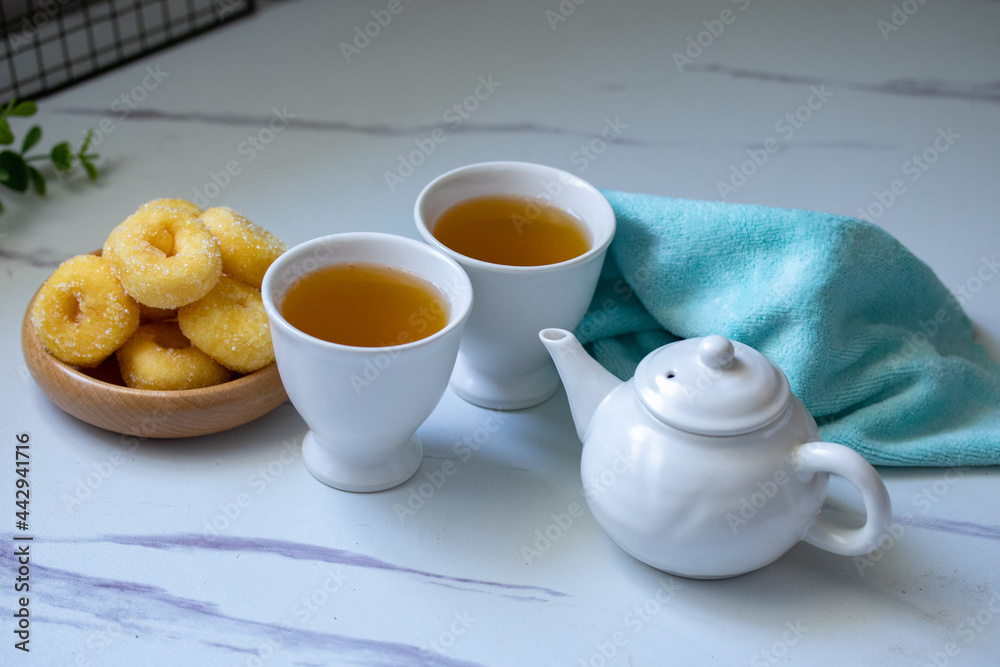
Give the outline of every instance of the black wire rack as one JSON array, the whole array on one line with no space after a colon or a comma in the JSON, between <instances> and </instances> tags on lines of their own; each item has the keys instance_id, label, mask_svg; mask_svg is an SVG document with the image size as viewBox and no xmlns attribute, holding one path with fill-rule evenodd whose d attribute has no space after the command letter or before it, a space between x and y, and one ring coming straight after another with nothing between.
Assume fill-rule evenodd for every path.
<instances>
[{"instance_id":1,"label":"black wire rack","mask_svg":"<svg viewBox=\"0 0 1000 667\"><path fill-rule=\"evenodd\" d=\"M255 0L0 0L0 36L4 40L0 52L0 102L5 103L11 99L36 99L208 30L253 11Z\"/></svg>"}]
</instances>

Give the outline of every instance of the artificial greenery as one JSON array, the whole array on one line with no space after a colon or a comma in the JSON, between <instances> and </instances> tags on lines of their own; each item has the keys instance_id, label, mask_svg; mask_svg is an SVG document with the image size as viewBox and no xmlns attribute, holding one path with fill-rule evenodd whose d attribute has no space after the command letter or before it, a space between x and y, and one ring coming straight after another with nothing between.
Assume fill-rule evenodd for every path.
<instances>
[{"instance_id":1,"label":"artificial greenery","mask_svg":"<svg viewBox=\"0 0 1000 667\"><path fill-rule=\"evenodd\" d=\"M8 188L17 192L26 192L30 186L39 196L46 194L46 182L44 173L30 163L42 161L51 162L52 167L60 174L70 171L75 162L79 162L83 167L92 181L98 179L98 171L93 161L100 155L88 153L93 131L88 132L79 149L74 152L68 140L58 143L47 153L29 155L29 151L37 145L42 136L42 128L38 125L34 125L28 131L23 140L19 151L8 149L0 151L0 183ZM29 101L18 102L13 98L8 104L0 109L0 145L9 146L15 144L15 136L10 127L8 117L32 117L37 111L36 103ZM4 208L0 201L0 212Z\"/></svg>"}]
</instances>

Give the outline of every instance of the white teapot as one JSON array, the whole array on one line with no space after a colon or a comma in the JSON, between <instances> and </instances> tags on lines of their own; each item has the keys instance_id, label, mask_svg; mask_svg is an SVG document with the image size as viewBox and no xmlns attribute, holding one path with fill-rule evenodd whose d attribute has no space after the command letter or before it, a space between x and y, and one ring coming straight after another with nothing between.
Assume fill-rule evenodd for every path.
<instances>
[{"instance_id":1,"label":"white teapot","mask_svg":"<svg viewBox=\"0 0 1000 667\"><path fill-rule=\"evenodd\" d=\"M719 578L743 574L773 562L800 540L841 555L858 555L872 551L891 520L890 498L877 472L861 455L842 445L820 442L817 423L791 390L783 372L753 348L717 335L679 341L656 349L641 361L632 380L623 383L590 357L570 331L545 328L539 335L554 361L565 386L578 435L583 442L581 469L587 503L598 522L629 554L658 569L691 578ZM820 515L831 473L844 477L860 492L868 516L863 527L854 529L835 525Z\"/></svg>"}]
</instances>

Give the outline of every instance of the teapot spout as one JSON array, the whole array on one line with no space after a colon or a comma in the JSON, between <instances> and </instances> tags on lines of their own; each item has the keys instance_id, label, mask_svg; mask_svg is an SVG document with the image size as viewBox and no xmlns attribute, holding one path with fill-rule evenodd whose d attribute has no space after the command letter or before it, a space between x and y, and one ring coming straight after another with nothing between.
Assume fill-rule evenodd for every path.
<instances>
[{"instance_id":1,"label":"teapot spout","mask_svg":"<svg viewBox=\"0 0 1000 667\"><path fill-rule=\"evenodd\" d=\"M539 337L551 356L565 387L578 436L583 441L598 407L609 394L623 384L618 378L605 369L587 353L575 336L568 331L556 328L549 328L541 331Z\"/></svg>"}]
</instances>

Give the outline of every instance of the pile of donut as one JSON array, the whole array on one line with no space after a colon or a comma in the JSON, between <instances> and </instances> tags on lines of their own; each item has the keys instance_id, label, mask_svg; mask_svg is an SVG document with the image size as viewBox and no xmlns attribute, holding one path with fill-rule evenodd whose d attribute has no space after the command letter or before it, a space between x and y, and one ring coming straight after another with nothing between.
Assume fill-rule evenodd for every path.
<instances>
[{"instance_id":1,"label":"pile of donut","mask_svg":"<svg viewBox=\"0 0 1000 667\"><path fill-rule=\"evenodd\" d=\"M228 381L233 373L248 374L263 368L274 360L269 327L260 292L264 272L286 248L278 238L228 207L201 208L181 199L158 199L145 204L111 231L100 254L79 255L62 263L40 289L31 310L31 320L42 344L57 359L80 368L95 368L114 354L127 387L155 390L177 390L204 387Z\"/></svg>"}]
</instances>

